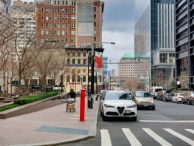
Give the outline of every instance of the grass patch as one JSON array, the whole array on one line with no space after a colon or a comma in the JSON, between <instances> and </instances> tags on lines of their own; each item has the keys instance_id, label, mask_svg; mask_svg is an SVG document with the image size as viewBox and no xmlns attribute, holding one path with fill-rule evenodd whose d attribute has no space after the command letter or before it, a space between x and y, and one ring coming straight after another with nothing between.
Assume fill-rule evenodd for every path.
<instances>
[{"instance_id":1,"label":"grass patch","mask_svg":"<svg viewBox=\"0 0 194 146\"><path fill-rule=\"evenodd\" d=\"M23 105L31 103L37 101L47 98L54 96L58 94L57 92L49 92L45 93L33 95L30 95L24 98L15 99L14 102L14 104L5 106L4 107L0 107L0 112L10 109Z\"/></svg>"}]
</instances>

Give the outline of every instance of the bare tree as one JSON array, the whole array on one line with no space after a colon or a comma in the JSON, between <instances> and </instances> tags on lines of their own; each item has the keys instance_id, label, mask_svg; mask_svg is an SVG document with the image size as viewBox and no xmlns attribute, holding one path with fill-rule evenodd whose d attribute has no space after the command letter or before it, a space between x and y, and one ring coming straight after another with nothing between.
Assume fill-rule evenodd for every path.
<instances>
[{"instance_id":1,"label":"bare tree","mask_svg":"<svg viewBox=\"0 0 194 146\"><path fill-rule=\"evenodd\" d=\"M179 77L179 80L181 84L181 88L184 89L188 89L189 88L188 84L189 86L189 76L187 72L186 71L182 71Z\"/></svg>"}]
</instances>

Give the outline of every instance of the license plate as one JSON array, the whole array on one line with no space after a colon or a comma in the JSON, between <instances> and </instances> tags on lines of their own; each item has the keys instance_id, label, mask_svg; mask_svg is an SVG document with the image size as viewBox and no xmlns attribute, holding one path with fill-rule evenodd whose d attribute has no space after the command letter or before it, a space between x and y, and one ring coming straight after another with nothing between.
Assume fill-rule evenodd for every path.
<instances>
[{"instance_id":1,"label":"license plate","mask_svg":"<svg viewBox=\"0 0 194 146\"><path fill-rule=\"evenodd\" d=\"M130 110L126 110L125 113L131 113L131 111Z\"/></svg>"},{"instance_id":2,"label":"license plate","mask_svg":"<svg viewBox=\"0 0 194 146\"><path fill-rule=\"evenodd\" d=\"M146 103L144 106L148 106Z\"/></svg>"}]
</instances>

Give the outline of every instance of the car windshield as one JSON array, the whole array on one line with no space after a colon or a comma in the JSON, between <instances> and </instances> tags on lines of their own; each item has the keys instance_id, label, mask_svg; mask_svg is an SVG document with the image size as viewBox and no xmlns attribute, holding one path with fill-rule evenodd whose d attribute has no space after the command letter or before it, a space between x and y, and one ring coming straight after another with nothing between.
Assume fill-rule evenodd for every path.
<instances>
[{"instance_id":1,"label":"car windshield","mask_svg":"<svg viewBox=\"0 0 194 146\"><path fill-rule=\"evenodd\" d=\"M148 92L136 92L136 97L151 97L150 93Z\"/></svg>"},{"instance_id":2,"label":"car windshield","mask_svg":"<svg viewBox=\"0 0 194 146\"><path fill-rule=\"evenodd\" d=\"M108 100L131 100L130 94L129 96L127 93L107 93L105 99Z\"/></svg>"},{"instance_id":3,"label":"car windshield","mask_svg":"<svg viewBox=\"0 0 194 146\"><path fill-rule=\"evenodd\" d=\"M155 93L156 92L162 91L162 89L155 89Z\"/></svg>"}]
</instances>

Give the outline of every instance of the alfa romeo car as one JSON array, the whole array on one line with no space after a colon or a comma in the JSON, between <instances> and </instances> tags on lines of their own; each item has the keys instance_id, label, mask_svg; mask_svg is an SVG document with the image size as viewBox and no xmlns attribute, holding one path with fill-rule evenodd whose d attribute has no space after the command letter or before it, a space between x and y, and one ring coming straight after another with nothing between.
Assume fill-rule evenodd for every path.
<instances>
[{"instance_id":1,"label":"alfa romeo car","mask_svg":"<svg viewBox=\"0 0 194 146\"><path fill-rule=\"evenodd\" d=\"M136 104L131 98L127 92L121 91L109 91L102 97L100 107L101 116L102 116L104 122L107 118L108 117L128 117L135 121L137 120L137 108Z\"/></svg>"}]
</instances>

